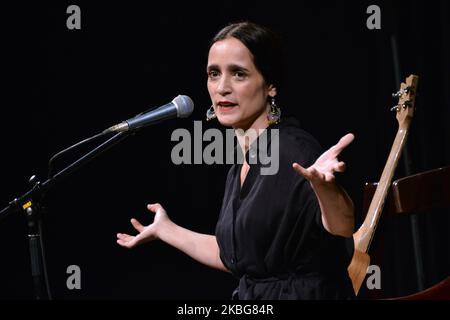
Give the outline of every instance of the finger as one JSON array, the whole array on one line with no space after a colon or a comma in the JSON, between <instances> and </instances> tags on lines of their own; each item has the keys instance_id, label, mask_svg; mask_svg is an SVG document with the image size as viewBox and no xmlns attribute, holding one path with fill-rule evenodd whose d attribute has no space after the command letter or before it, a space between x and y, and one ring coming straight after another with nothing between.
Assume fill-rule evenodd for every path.
<instances>
[{"instance_id":1,"label":"finger","mask_svg":"<svg viewBox=\"0 0 450 320\"><path fill-rule=\"evenodd\" d=\"M347 147L354 139L354 135L352 133L348 133L350 134L347 134L340 139L338 143L331 148L330 149L336 157L341 153L343 149Z\"/></svg>"},{"instance_id":2,"label":"finger","mask_svg":"<svg viewBox=\"0 0 450 320\"><path fill-rule=\"evenodd\" d=\"M136 242L135 240L129 241L125 241L120 239L119 238L116 242L120 245L126 248L130 249L136 246Z\"/></svg>"},{"instance_id":3,"label":"finger","mask_svg":"<svg viewBox=\"0 0 450 320\"><path fill-rule=\"evenodd\" d=\"M309 180L312 178L311 173L306 169L299 164L297 163L293 163L293 168L296 172L304 177Z\"/></svg>"},{"instance_id":4,"label":"finger","mask_svg":"<svg viewBox=\"0 0 450 320\"><path fill-rule=\"evenodd\" d=\"M344 172L346 170L346 166L344 162L341 161L341 162L336 163L333 168L335 172Z\"/></svg>"},{"instance_id":5,"label":"finger","mask_svg":"<svg viewBox=\"0 0 450 320\"><path fill-rule=\"evenodd\" d=\"M138 221L136 219L132 218L131 221L131 223L135 229L139 232L142 232L143 231L145 227Z\"/></svg>"},{"instance_id":6,"label":"finger","mask_svg":"<svg viewBox=\"0 0 450 320\"><path fill-rule=\"evenodd\" d=\"M158 203L154 204L148 204L147 206L148 210L149 210L155 213L159 210L161 209L164 210L164 208Z\"/></svg>"},{"instance_id":7,"label":"finger","mask_svg":"<svg viewBox=\"0 0 450 320\"><path fill-rule=\"evenodd\" d=\"M130 247L129 243L123 240L119 239L116 241L116 242L123 247L127 248L131 248Z\"/></svg>"},{"instance_id":8,"label":"finger","mask_svg":"<svg viewBox=\"0 0 450 320\"><path fill-rule=\"evenodd\" d=\"M117 236L118 239L126 241L129 241L134 237L127 234L118 233Z\"/></svg>"}]
</instances>

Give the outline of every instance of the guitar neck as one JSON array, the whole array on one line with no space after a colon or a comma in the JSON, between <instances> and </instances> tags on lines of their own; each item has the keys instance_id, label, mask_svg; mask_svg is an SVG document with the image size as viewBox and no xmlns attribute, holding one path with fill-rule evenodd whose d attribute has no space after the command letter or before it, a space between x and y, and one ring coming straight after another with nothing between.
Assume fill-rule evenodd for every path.
<instances>
[{"instance_id":1,"label":"guitar neck","mask_svg":"<svg viewBox=\"0 0 450 320\"><path fill-rule=\"evenodd\" d=\"M368 252L372 239L383 209L386 197L389 191L392 181L392 179L406 141L410 125L414 112L415 99L418 81L418 76L414 75L410 75L405 82L400 84L400 90L391 96L399 98L398 104L390 110L396 111L396 117L399 123L399 127L388 158L366 216L365 220L357 232L353 234L355 248L351 262L347 269L349 273L355 293L358 294L367 272L370 261L370 257Z\"/></svg>"},{"instance_id":2,"label":"guitar neck","mask_svg":"<svg viewBox=\"0 0 450 320\"><path fill-rule=\"evenodd\" d=\"M384 206L385 200L391 184L393 176L399 160L403 148L406 142L407 136L409 131L410 121L406 121L400 125L394 141L386 164L383 171L375 193L372 200L365 219L363 223L355 235L359 241L355 245L358 250L362 252L367 252L369 248L375 230Z\"/></svg>"}]
</instances>

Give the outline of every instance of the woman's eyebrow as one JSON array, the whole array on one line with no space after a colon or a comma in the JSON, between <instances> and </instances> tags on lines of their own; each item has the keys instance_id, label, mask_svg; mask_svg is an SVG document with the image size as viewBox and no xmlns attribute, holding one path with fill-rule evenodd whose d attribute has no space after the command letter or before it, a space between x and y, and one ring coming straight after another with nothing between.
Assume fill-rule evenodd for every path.
<instances>
[{"instance_id":1,"label":"woman's eyebrow","mask_svg":"<svg viewBox=\"0 0 450 320\"><path fill-rule=\"evenodd\" d=\"M230 70L234 71L237 70L241 70L247 72L249 72L249 70L243 66L241 65L235 64L231 64L227 66L227 69ZM217 64L214 64L207 66L207 71L215 70L219 70L220 69L218 65Z\"/></svg>"},{"instance_id":2,"label":"woman's eyebrow","mask_svg":"<svg viewBox=\"0 0 450 320\"><path fill-rule=\"evenodd\" d=\"M241 65L236 64L232 64L228 66L228 69L231 70L235 71L236 70L241 70L247 72L249 72L249 70L243 66Z\"/></svg>"},{"instance_id":3,"label":"woman's eyebrow","mask_svg":"<svg viewBox=\"0 0 450 320\"><path fill-rule=\"evenodd\" d=\"M219 69L218 65L214 64L210 65L207 66L207 71L214 70L215 70Z\"/></svg>"}]
</instances>

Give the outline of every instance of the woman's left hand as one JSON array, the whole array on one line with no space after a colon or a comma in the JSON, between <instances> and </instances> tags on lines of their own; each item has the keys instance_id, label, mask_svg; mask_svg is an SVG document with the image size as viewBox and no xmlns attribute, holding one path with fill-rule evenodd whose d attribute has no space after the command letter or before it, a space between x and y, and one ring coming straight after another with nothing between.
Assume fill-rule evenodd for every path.
<instances>
[{"instance_id":1,"label":"woman's left hand","mask_svg":"<svg viewBox=\"0 0 450 320\"><path fill-rule=\"evenodd\" d=\"M313 186L317 186L334 182L335 178L334 172L345 172L345 163L337 159L342 150L348 146L354 139L354 135L350 133L341 138L338 143L326 151L318 158L314 164L307 168L302 167L300 164L294 162L293 167L295 171L307 179Z\"/></svg>"}]
</instances>

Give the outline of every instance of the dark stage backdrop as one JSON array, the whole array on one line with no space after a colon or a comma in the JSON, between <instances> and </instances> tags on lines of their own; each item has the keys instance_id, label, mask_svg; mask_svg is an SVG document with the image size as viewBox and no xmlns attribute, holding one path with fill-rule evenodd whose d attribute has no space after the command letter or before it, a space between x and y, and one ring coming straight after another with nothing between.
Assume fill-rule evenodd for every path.
<instances>
[{"instance_id":1,"label":"dark stage backdrop","mask_svg":"<svg viewBox=\"0 0 450 320\"><path fill-rule=\"evenodd\" d=\"M283 114L296 115L304 129L313 134L326 149L347 132L353 132L357 138L342 156L349 169L339 178L357 205L357 220L360 224L364 183L378 181L397 130L395 115L389 110L395 103L389 95L398 89L393 54L393 42L397 48L400 80L413 73L420 76L420 93L408 143L411 174L450 165L450 51L449 4L445 1L416 1L306 2L210 2L206 4L164 2L141 4L126 2L40 4L2 6L1 115L0 136L1 158L0 172L1 182L0 203L2 208L29 189L28 178L35 173L43 181L47 173L47 161L55 153L112 125L151 107L164 104L179 94L189 95L196 104L191 118L171 120L145 129L116 146L59 184L48 193L44 223L47 262L53 296L60 299L228 299L238 282L230 275L202 266L180 252L160 242L151 243L132 250L123 249L116 244L116 232L134 233L129 221L132 216L147 224L152 222L152 214L146 210L146 203L161 202L176 223L202 233L213 233L220 209L228 165L174 165L171 160L171 134L177 127L193 131L193 120L205 120L205 112L210 105L205 72L208 43L217 30L229 22L249 20L270 26L283 37L287 56L286 86L279 93ZM25 218L23 214L12 214L0 222L0 299L33 299L33 292ZM378 296L397 296L417 291L410 219L406 218L380 224L380 233L386 241L386 265L381 266L381 286ZM449 214L445 211L422 216L419 222L427 287L441 280L449 274ZM66 28L67 6L77 4L81 10L81 31ZM366 8L373 3L381 8L381 30L368 30ZM70 264L81 268L81 290L69 290L66 284ZM56 164L59 169L93 147L95 143L69 155ZM394 178L407 175L402 161ZM221 127L217 124L203 122L203 129Z\"/></svg>"}]
</instances>

